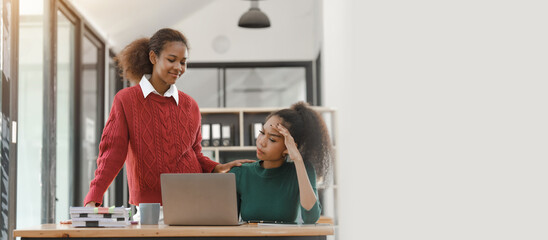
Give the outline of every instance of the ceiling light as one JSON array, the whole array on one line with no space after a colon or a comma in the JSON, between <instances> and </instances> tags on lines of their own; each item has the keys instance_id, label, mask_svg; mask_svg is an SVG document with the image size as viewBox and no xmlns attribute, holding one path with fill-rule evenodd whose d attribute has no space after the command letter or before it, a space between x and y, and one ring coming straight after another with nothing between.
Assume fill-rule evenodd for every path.
<instances>
[{"instance_id":1,"label":"ceiling light","mask_svg":"<svg viewBox=\"0 0 548 240\"><path fill-rule=\"evenodd\" d=\"M270 27L270 22L268 18L265 13L261 11L258 7L258 0L250 0L251 2L251 8L240 17L238 25L239 27L248 28L266 28Z\"/></svg>"}]
</instances>

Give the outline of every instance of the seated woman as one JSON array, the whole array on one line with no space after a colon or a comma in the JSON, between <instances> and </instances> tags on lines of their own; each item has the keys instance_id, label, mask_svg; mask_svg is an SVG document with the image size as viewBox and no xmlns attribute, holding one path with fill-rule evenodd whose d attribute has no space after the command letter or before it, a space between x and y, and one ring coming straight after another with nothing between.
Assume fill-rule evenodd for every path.
<instances>
[{"instance_id":1,"label":"seated woman","mask_svg":"<svg viewBox=\"0 0 548 240\"><path fill-rule=\"evenodd\" d=\"M291 223L296 222L299 210L304 223L315 223L320 217L321 207L318 200L316 185L316 176L321 177L325 176L331 160L331 145L327 129L320 115L309 107L306 103L299 102L289 108L274 112L269 115L256 141L257 149L257 158L261 161L245 164L238 168L233 168L229 171L236 175L238 203L238 208L243 221L270 221Z\"/></svg>"}]
</instances>

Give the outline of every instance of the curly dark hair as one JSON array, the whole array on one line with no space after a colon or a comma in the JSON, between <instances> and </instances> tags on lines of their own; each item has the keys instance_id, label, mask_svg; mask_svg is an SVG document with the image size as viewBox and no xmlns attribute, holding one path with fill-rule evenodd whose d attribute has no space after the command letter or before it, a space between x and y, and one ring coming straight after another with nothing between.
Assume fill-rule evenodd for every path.
<instances>
[{"instance_id":1,"label":"curly dark hair","mask_svg":"<svg viewBox=\"0 0 548 240\"><path fill-rule=\"evenodd\" d=\"M304 161L312 164L315 169L316 173L318 179L323 179L323 183L327 185L328 172L331 166L332 156L332 147L328 131L326 125L321 116L306 103L304 102L299 102L294 104L289 108L280 110L272 113L266 118L268 120L271 116L276 116L282 118L282 123L289 131L296 143Z\"/></svg>"},{"instance_id":2,"label":"curly dark hair","mask_svg":"<svg viewBox=\"0 0 548 240\"><path fill-rule=\"evenodd\" d=\"M126 46L115 58L121 71L120 75L134 82L138 82L144 74L152 74L153 65L149 59L149 52L152 51L159 56L167 42L181 42L189 49L187 38L180 32L176 30L168 28L164 28L157 31L150 39L146 38L137 39Z\"/></svg>"}]
</instances>

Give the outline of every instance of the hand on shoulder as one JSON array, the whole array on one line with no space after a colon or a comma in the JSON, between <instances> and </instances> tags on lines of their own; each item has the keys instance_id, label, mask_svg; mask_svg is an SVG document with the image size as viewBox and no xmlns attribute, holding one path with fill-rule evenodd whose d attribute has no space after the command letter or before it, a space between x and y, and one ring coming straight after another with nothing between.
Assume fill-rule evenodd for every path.
<instances>
[{"instance_id":1,"label":"hand on shoulder","mask_svg":"<svg viewBox=\"0 0 548 240\"><path fill-rule=\"evenodd\" d=\"M228 163L223 164L219 164L216 166L215 167L213 171L215 173L225 173L227 172L234 167L238 167L242 165L244 163L251 163L255 162L255 160L243 159L239 160L232 161Z\"/></svg>"}]
</instances>

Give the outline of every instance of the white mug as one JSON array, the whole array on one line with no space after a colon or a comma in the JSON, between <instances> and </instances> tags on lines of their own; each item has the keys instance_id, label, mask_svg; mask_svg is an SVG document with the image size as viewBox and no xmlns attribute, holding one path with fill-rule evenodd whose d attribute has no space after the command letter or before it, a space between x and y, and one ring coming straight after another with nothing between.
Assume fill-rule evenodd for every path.
<instances>
[{"instance_id":1,"label":"white mug","mask_svg":"<svg viewBox=\"0 0 548 240\"><path fill-rule=\"evenodd\" d=\"M160 203L140 203L139 205L140 217L140 223L143 225L151 225L158 224L159 220L160 208Z\"/></svg>"}]
</instances>

